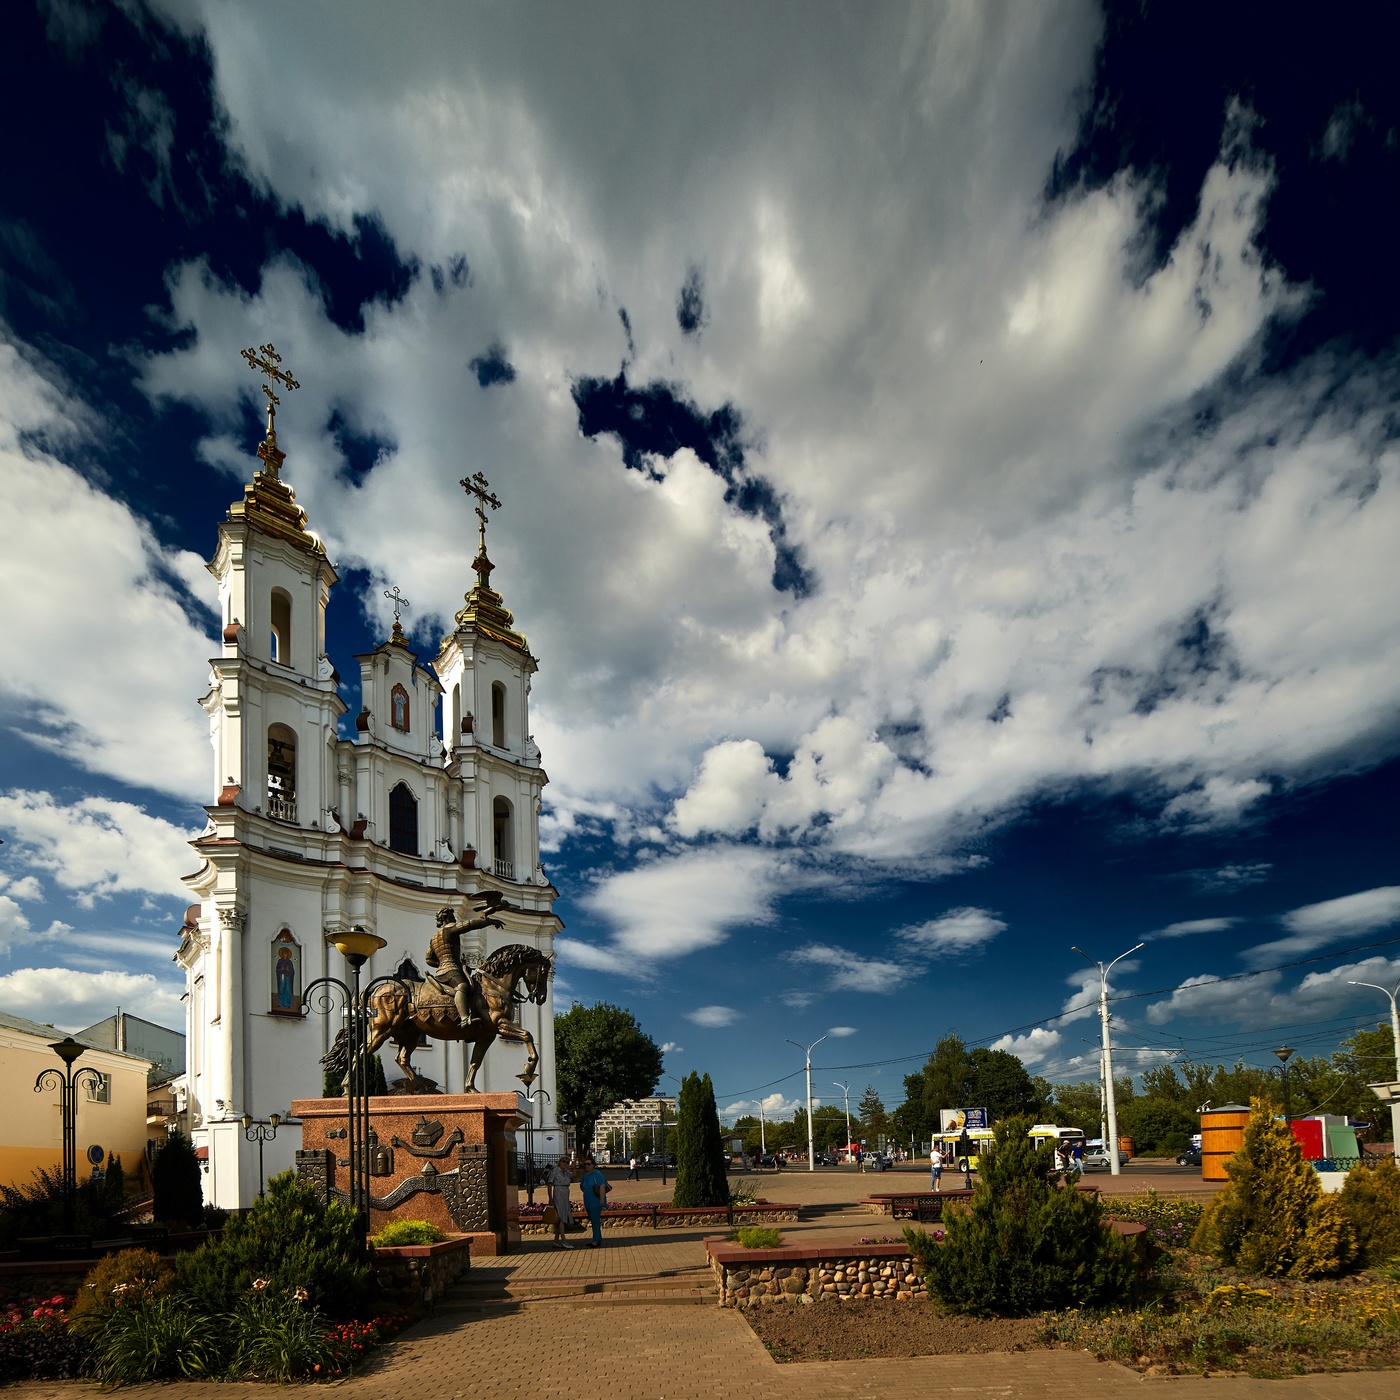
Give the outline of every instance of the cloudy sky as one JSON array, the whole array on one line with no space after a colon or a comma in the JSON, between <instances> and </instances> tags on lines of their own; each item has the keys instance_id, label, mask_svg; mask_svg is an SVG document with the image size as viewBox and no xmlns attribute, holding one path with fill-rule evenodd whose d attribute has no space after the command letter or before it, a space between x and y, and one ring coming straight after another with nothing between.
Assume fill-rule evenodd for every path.
<instances>
[{"instance_id":1,"label":"cloudy sky","mask_svg":"<svg viewBox=\"0 0 1400 1400\"><path fill-rule=\"evenodd\" d=\"M1095 4L577 6L298 4L43 0L12 17L11 102L28 134L0 148L0 837L0 1007L74 1027L123 1007L178 1025L175 928L211 776L203 714L216 523L255 465L257 390L237 351L271 339L303 385L278 418L289 478L340 568L329 646L339 669L386 632L385 586L404 590L415 643L429 656L468 582L473 523L457 478L481 469L506 503L491 530L497 579L540 661L532 723L547 768L546 867L561 892L561 998L620 1001L669 1049L667 1070L709 1069L725 1104L791 1102L798 1042L824 1036L818 1081L874 1082L888 1100L943 1033L1014 1049L1052 1079L1094 1073L1088 964L1145 943L1112 977L1127 1065L1179 1054L1264 1060L1278 1040L1323 1050L1383 1008L1347 982L1400 977L1400 895L1394 794L1400 773L1400 456L1396 443L1400 102L1387 61L1398 35L1354 27L1279 34L1262 10Z\"/></svg>"}]
</instances>

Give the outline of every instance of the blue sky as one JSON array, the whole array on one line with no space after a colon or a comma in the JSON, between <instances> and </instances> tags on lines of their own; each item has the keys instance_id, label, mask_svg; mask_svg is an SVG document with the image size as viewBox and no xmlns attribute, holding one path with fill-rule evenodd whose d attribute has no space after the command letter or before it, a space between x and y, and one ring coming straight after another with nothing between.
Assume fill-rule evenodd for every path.
<instances>
[{"instance_id":1,"label":"blue sky","mask_svg":"<svg viewBox=\"0 0 1400 1400\"><path fill-rule=\"evenodd\" d=\"M416 644L429 656L468 582L473 522L457 478L481 469L506 503L491 531L497 581L541 660L531 715L547 769L546 867L561 893L560 997L623 1003L668 1050L667 1071L709 1070L725 1106L789 1107L801 1083L791 1045L826 1034L817 1081L874 1082L887 1100L945 1032L1013 1049L1052 1079L1092 1075L1095 1025L1074 943L1105 959L1147 941L1113 976L1127 1068L1181 1055L1266 1061L1279 1040L1323 1051L1382 1009L1347 982L1400 977L1395 791L1400 776L1396 279L1400 106L1389 69L1394 19L1288 32L1273 10L1124 5L841 7L611 7L603 20L572 7L297 5L43 1L11 22L13 101L29 133L0 150L0 628L0 1007L71 1027L125 1008L178 1025L174 952L189 838L212 794L204 717L215 524L252 471L259 412L240 348L271 339L303 385L278 417L289 477L340 568L328 645L339 670L388 629L384 587L402 587Z\"/></svg>"}]
</instances>

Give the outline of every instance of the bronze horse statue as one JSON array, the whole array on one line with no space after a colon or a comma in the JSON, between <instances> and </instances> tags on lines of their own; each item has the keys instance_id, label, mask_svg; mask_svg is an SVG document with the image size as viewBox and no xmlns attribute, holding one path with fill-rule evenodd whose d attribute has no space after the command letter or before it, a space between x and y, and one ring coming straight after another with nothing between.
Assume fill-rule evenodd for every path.
<instances>
[{"instance_id":1,"label":"bronze horse statue","mask_svg":"<svg viewBox=\"0 0 1400 1400\"><path fill-rule=\"evenodd\" d=\"M399 1046L395 1058L407 1078L403 1092L421 1092L429 1089L413 1069L411 1057L423 1037L474 1042L463 1092L474 1092L477 1073L488 1048L497 1039L527 1046L527 1065L518 1077L528 1086L533 1082L539 1057L532 1034L512 1018L516 1005L545 1003L554 966L553 957L524 944L509 944L490 953L473 975L470 1002L471 1017L464 1028L458 1018L452 996L432 982L386 982L370 991L366 1004L369 1019L366 1056L375 1054L389 1040ZM348 1034L343 1028L322 1063L350 1084Z\"/></svg>"}]
</instances>

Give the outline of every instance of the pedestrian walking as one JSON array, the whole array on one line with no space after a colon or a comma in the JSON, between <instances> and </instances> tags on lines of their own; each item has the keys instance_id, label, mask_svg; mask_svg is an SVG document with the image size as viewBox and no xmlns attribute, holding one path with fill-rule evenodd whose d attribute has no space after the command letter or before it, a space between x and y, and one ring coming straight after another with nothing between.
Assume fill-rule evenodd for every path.
<instances>
[{"instance_id":1,"label":"pedestrian walking","mask_svg":"<svg viewBox=\"0 0 1400 1400\"><path fill-rule=\"evenodd\" d=\"M593 1236L589 1247L596 1248L602 1245L602 1234L601 1217L606 1198L611 1188L604 1174L598 1170L595 1159L589 1157L584 1160L585 1173L580 1182L582 1190L584 1207L591 1223Z\"/></svg>"},{"instance_id":2,"label":"pedestrian walking","mask_svg":"<svg viewBox=\"0 0 1400 1400\"><path fill-rule=\"evenodd\" d=\"M572 1176L562 1159L556 1159L545 1178L545 1183L550 1191L550 1201L546 1208L546 1223L553 1223L555 1248L568 1250L574 1247L564 1240L565 1230L573 1224L570 1200L570 1191Z\"/></svg>"},{"instance_id":3,"label":"pedestrian walking","mask_svg":"<svg viewBox=\"0 0 1400 1400\"><path fill-rule=\"evenodd\" d=\"M639 1173L638 1162L634 1153L629 1160L629 1179L639 1180Z\"/></svg>"},{"instance_id":4,"label":"pedestrian walking","mask_svg":"<svg viewBox=\"0 0 1400 1400\"><path fill-rule=\"evenodd\" d=\"M943 1154L938 1144L934 1142L931 1153L931 1189L936 1192L941 1191L941 1175L943 1164Z\"/></svg>"}]
</instances>

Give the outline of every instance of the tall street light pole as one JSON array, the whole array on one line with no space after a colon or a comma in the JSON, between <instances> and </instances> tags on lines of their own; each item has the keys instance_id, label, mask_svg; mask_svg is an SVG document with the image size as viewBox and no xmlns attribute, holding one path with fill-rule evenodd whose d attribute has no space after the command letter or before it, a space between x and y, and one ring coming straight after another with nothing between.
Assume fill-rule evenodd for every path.
<instances>
[{"instance_id":1,"label":"tall street light pole","mask_svg":"<svg viewBox=\"0 0 1400 1400\"><path fill-rule=\"evenodd\" d=\"M1280 1060L1284 1116L1285 1125L1291 1122L1291 1098L1289 1076L1287 1061L1294 1052L1294 1048L1285 1044L1272 1052Z\"/></svg>"},{"instance_id":2,"label":"tall street light pole","mask_svg":"<svg viewBox=\"0 0 1400 1400\"><path fill-rule=\"evenodd\" d=\"M1115 1092L1111 1052L1110 1017L1108 1007L1108 974L1116 963L1145 945L1140 943L1106 964L1092 958L1075 945L1072 949L1098 969L1100 977L1099 1009L1102 1030L1103 1080L1107 1112L1109 1139L1108 1147L1111 1175L1121 1175Z\"/></svg>"},{"instance_id":3,"label":"tall street light pole","mask_svg":"<svg viewBox=\"0 0 1400 1400\"><path fill-rule=\"evenodd\" d=\"M51 1067L39 1072L33 1089L37 1093L57 1084L60 1095L62 1155L63 1212L65 1233L71 1234L73 1230L76 1187L76 1092L83 1083L92 1088L100 1087L103 1081L101 1072L87 1067L74 1071L74 1063L90 1048L68 1035L62 1040L49 1046L63 1062L63 1069Z\"/></svg>"},{"instance_id":4,"label":"tall street light pole","mask_svg":"<svg viewBox=\"0 0 1400 1400\"><path fill-rule=\"evenodd\" d=\"M806 1067L807 1135L808 1139L808 1164L809 1172L814 1171L813 1120L813 1104L811 1074L811 1051L826 1039L826 1034L806 1047L788 1038L787 1042L804 1051Z\"/></svg>"},{"instance_id":5,"label":"tall street light pole","mask_svg":"<svg viewBox=\"0 0 1400 1400\"><path fill-rule=\"evenodd\" d=\"M1379 991L1389 999L1391 1010L1391 1019L1395 1058L1395 1081L1400 1084L1400 1010L1397 1006L1397 996L1400 996L1400 981L1392 991L1380 985L1361 982L1353 982L1350 984L1371 988ZM1392 1144L1396 1154L1400 1156L1400 1098L1389 1096L1392 1119Z\"/></svg>"},{"instance_id":6,"label":"tall street light pole","mask_svg":"<svg viewBox=\"0 0 1400 1400\"><path fill-rule=\"evenodd\" d=\"M845 1102L846 1142L848 1153L851 1145L851 1127L849 1107L849 1098L850 1090L848 1082L833 1082L835 1087L842 1088Z\"/></svg>"}]
</instances>

